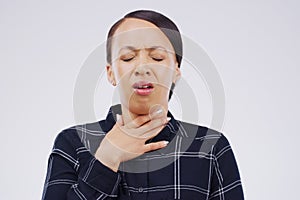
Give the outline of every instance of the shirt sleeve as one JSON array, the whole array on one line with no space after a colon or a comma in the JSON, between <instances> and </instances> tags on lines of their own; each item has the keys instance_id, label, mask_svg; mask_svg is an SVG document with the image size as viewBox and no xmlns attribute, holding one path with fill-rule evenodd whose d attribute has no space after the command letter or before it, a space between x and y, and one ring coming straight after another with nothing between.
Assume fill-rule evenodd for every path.
<instances>
[{"instance_id":1,"label":"shirt sleeve","mask_svg":"<svg viewBox=\"0 0 300 200\"><path fill-rule=\"evenodd\" d=\"M80 140L76 133L74 134L65 132L61 132L56 138L53 149L48 160L47 172L42 199L45 200L66 200L87 199L91 200L96 199L115 199L117 196L118 187L120 180L120 175L104 165L93 156L84 146L80 145ZM77 135L78 140L75 139Z\"/></svg>"},{"instance_id":2,"label":"shirt sleeve","mask_svg":"<svg viewBox=\"0 0 300 200\"><path fill-rule=\"evenodd\" d=\"M211 181L211 185L209 199L212 200L244 200L243 190L236 160L234 156L233 151L226 137L222 134L218 141L214 147L213 165L212 172Z\"/></svg>"}]
</instances>

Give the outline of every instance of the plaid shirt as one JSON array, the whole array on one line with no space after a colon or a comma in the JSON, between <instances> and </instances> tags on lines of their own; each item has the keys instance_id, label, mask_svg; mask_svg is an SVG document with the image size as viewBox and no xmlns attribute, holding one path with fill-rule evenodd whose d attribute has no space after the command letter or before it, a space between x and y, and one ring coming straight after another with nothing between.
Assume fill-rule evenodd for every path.
<instances>
[{"instance_id":1,"label":"plaid shirt","mask_svg":"<svg viewBox=\"0 0 300 200\"><path fill-rule=\"evenodd\" d=\"M211 129L176 120L169 111L168 115L171 119L161 132L149 142L165 140L170 141L167 147L159 150L146 153L132 160L120 164L118 172L114 172L96 159L94 155L102 139L115 123L116 113L121 113L120 105L111 107L105 120L69 127L58 134L48 161L48 166L42 199L47 200L80 199L97 200L108 199L139 199L158 200L162 199L207 200L244 200L243 192L237 165L230 144L223 134Z\"/></svg>"}]
</instances>

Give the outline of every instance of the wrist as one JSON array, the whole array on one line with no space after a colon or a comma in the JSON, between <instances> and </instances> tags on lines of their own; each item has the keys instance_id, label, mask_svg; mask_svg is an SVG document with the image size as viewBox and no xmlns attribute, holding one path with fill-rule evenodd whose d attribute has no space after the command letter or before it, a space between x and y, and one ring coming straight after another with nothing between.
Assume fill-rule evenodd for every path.
<instances>
[{"instance_id":1,"label":"wrist","mask_svg":"<svg viewBox=\"0 0 300 200\"><path fill-rule=\"evenodd\" d=\"M115 172L117 172L120 164L120 162L116 154L117 153L112 153L116 151L113 151L113 149L109 148L110 147L104 144L106 142L102 141L95 154L96 159L100 161L103 164L114 171Z\"/></svg>"},{"instance_id":2,"label":"wrist","mask_svg":"<svg viewBox=\"0 0 300 200\"><path fill-rule=\"evenodd\" d=\"M120 162L104 157L100 156L96 157L100 162L112 170L112 171L117 172L120 164Z\"/></svg>"}]
</instances>

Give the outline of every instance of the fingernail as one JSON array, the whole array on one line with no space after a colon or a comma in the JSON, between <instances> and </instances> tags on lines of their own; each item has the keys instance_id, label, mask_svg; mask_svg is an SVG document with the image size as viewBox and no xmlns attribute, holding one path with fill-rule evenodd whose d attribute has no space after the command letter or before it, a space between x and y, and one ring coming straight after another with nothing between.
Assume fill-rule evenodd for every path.
<instances>
[{"instance_id":1,"label":"fingernail","mask_svg":"<svg viewBox=\"0 0 300 200\"><path fill-rule=\"evenodd\" d=\"M149 110L150 117L151 116L155 117L153 116L158 116L163 114L164 108L162 105L156 104L152 106L151 107Z\"/></svg>"},{"instance_id":2,"label":"fingernail","mask_svg":"<svg viewBox=\"0 0 300 200\"><path fill-rule=\"evenodd\" d=\"M161 108L159 109L158 110L154 112L154 116L155 115L161 114L163 110Z\"/></svg>"},{"instance_id":3,"label":"fingernail","mask_svg":"<svg viewBox=\"0 0 300 200\"><path fill-rule=\"evenodd\" d=\"M161 115L163 112L163 110L161 108L155 111L151 114L150 114L152 117Z\"/></svg>"},{"instance_id":4,"label":"fingernail","mask_svg":"<svg viewBox=\"0 0 300 200\"><path fill-rule=\"evenodd\" d=\"M150 112L150 117L151 119L155 117L159 116L163 114L163 110L161 108L157 110L151 113Z\"/></svg>"},{"instance_id":5,"label":"fingernail","mask_svg":"<svg viewBox=\"0 0 300 200\"><path fill-rule=\"evenodd\" d=\"M165 146L170 142L168 141L163 141Z\"/></svg>"}]
</instances>

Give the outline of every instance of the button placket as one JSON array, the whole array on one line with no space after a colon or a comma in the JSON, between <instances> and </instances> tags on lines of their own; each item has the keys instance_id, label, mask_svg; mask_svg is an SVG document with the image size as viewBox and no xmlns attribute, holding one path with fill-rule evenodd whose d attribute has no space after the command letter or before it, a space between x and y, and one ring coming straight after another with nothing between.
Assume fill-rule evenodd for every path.
<instances>
[{"instance_id":1,"label":"button placket","mask_svg":"<svg viewBox=\"0 0 300 200\"><path fill-rule=\"evenodd\" d=\"M145 190L141 187L139 187L138 190L139 193L141 193Z\"/></svg>"}]
</instances>

